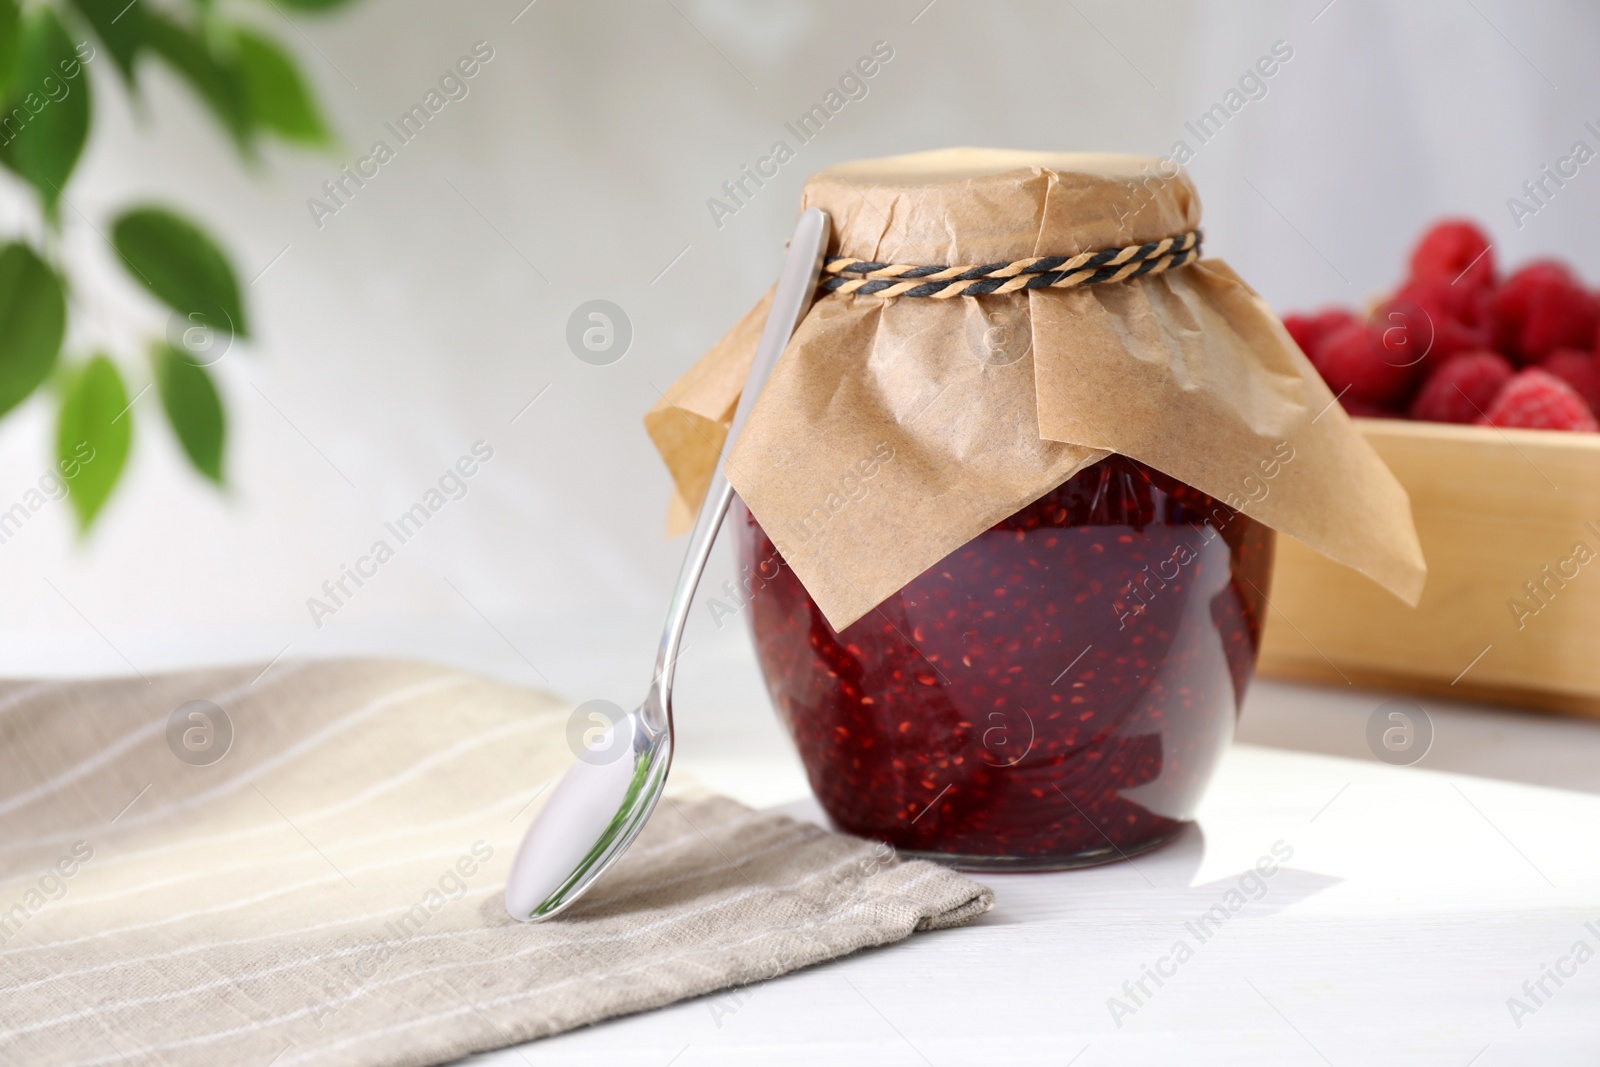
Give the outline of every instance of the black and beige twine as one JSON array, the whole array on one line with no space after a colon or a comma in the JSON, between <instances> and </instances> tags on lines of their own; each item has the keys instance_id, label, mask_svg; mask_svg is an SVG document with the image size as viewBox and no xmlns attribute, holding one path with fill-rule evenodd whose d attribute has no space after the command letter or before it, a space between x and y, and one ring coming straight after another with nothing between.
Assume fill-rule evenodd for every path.
<instances>
[{"instance_id":1,"label":"black and beige twine","mask_svg":"<svg viewBox=\"0 0 1600 1067\"><path fill-rule=\"evenodd\" d=\"M1027 258L1011 262L961 266L892 264L841 257L830 258L824 263L821 289L836 294L945 298L984 295L1044 288L1070 288L1155 274L1178 267L1198 257L1201 240L1200 230L1143 244L1088 252L1071 257L1053 256Z\"/></svg>"}]
</instances>

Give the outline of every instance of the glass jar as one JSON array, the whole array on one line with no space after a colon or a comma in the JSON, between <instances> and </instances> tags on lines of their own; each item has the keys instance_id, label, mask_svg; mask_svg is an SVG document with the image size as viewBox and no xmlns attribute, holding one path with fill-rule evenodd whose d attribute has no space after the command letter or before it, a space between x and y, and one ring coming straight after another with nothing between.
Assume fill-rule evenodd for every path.
<instances>
[{"instance_id":1,"label":"glass jar","mask_svg":"<svg viewBox=\"0 0 1600 1067\"><path fill-rule=\"evenodd\" d=\"M1233 727L1256 661L1272 559L1273 531L1191 487L1127 458L1113 454L952 552L843 632L834 631L754 518L739 505L737 550L751 593L750 615L758 656L772 698L798 749L815 795L838 828L958 866L1021 870L1085 866L1135 855L1173 837L1191 816Z\"/></svg>"}]
</instances>

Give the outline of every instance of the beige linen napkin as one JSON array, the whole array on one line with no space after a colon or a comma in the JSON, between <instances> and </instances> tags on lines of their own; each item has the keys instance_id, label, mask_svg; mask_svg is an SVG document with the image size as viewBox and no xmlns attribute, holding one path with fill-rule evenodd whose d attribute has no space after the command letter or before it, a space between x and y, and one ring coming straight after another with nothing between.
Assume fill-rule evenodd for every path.
<instances>
[{"instance_id":1,"label":"beige linen napkin","mask_svg":"<svg viewBox=\"0 0 1600 1067\"><path fill-rule=\"evenodd\" d=\"M705 795L668 797L627 856L567 916L529 927L507 918L499 900L510 858L543 789L570 763L566 706L549 696L413 662L346 661L216 670L144 679L0 685L0 1062L38 1064L433 1064L777 974L981 915L993 896L967 878L924 862L900 862L876 845Z\"/></svg>"}]
</instances>

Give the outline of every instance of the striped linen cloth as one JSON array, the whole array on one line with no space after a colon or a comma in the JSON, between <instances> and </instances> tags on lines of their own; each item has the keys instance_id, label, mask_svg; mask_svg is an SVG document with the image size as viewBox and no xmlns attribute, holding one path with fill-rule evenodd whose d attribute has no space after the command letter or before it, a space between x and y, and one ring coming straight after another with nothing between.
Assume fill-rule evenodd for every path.
<instances>
[{"instance_id":1,"label":"striped linen cloth","mask_svg":"<svg viewBox=\"0 0 1600 1067\"><path fill-rule=\"evenodd\" d=\"M555 922L528 926L508 919L499 900L511 857L543 789L572 759L566 740L567 706L548 696L421 663L338 661L87 682L0 683L0 1062L26 1064L236 1064L283 1067L311 1064L434 1064L771 976L929 929L962 924L989 908L992 894L963 876L923 862L900 862L874 845L708 795L669 795L632 849L584 900Z\"/></svg>"}]
</instances>

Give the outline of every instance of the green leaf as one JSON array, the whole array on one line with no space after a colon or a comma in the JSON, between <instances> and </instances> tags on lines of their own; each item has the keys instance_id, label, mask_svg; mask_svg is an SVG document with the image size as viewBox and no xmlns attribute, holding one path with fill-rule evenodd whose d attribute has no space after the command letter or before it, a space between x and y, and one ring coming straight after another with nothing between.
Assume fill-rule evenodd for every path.
<instances>
[{"instance_id":1,"label":"green leaf","mask_svg":"<svg viewBox=\"0 0 1600 1067\"><path fill-rule=\"evenodd\" d=\"M102 355L90 360L70 381L60 411L57 432L57 455L67 479L69 495L79 521L80 532L86 532L112 492L125 467L131 443L132 420L126 388L114 364Z\"/></svg>"},{"instance_id":2,"label":"green leaf","mask_svg":"<svg viewBox=\"0 0 1600 1067\"><path fill-rule=\"evenodd\" d=\"M62 286L53 271L26 245L13 243L0 248L0 416L20 403L48 378L55 365L64 335L66 310Z\"/></svg>"},{"instance_id":3,"label":"green leaf","mask_svg":"<svg viewBox=\"0 0 1600 1067\"><path fill-rule=\"evenodd\" d=\"M227 129L241 151L248 154L253 128L242 79L232 64L218 57L204 38L153 8L146 8L143 27L145 40L150 49L160 56L188 81Z\"/></svg>"},{"instance_id":4,"label":"green leaf","mask_svg":"<svg viewBox=\"0 0 1600 1067\"><path fill-rule=\"evenodd\" d=\"M326 144L329 139L328 131L314 100L293 60L274 40L247 30L239 30L236 41L238 66L253 121L291 141L310 145Z\"/></svg>"},{"instance_id":5,"label":"green leaf","mask_svg":"<svg viewBox=\"0 0 1600 1067\"><path fill-rule=\"evenodd\" d=\"M219 394L207 370L168 345L160 345L153 354L156 367L156 382L167 418L189 459L199 472L220 486L223 482L222 462L226 435L225 415Z\"/></svg>"},{"instance_id":6,"label":"green leaf","mask_svg":"<svg viewBox=\"0 0 1600 1067\"><path fill-rule=\"evenodd\" d=\"M226 256L212 239L192 223L162 208L145 207L128 211L113 222L112 241L125 264L152 293L176 311L215 330L245 337L249 332L238 285Z\"/></svg>"},{"instance_id":7,"label":"green leaf","mask_svg":"<svg viewBox=\"0 0 1600 1067\"><path fill-rule=\"evenodd\" d=\"M137 0L71 0L72 6L79 11L111 54L125 81L131 87L134 83L134 62L144 44L144 5Z\"/></svg>"},{"instance_id":8,"label":"green leaf","mask_svg":"<svg viewBox=\"0 0 1600 1067\"><path fill-rule=\"evenodd\" d=\"M72 41L51 7L39 7L25 17L21 34L21 53L4 113L0 118L0 159L35 187L44 202L47 216L54 219L58 197L79 157L87 139L90 122L90 87Z\"/></svg>"},{"instance_id":9,"label":"green leaf","mask_svg":"<svg viewBox=\"0 0 1600 1067\"><path fill-rule=\"evenodd\" d=\"M15 0L0 0L0 99L6 99L20 55L20 9Z\"/></svg>"}]
</instances>

